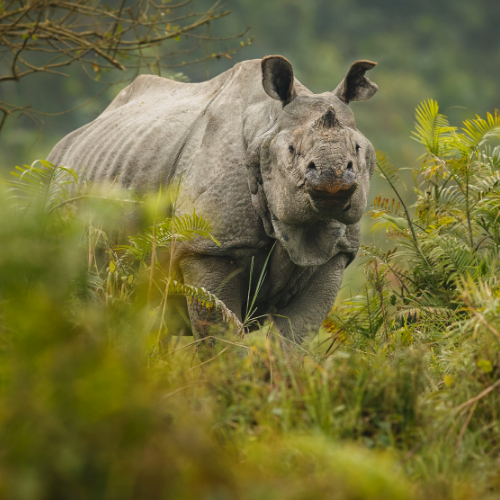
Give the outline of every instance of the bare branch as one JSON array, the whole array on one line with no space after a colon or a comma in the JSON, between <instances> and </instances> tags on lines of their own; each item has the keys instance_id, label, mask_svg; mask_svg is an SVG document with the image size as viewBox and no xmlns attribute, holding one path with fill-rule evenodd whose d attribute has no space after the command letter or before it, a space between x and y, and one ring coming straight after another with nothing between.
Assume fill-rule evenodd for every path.
<instances>
[{"instance_id":1,"label":"bare branch","mask_svg":"<svg viewBox=\"0 0 500 500\"><path fill-rule=\"evenodd\" d=\"M223 10L227 4L217 0L204 12L190 10L196 0L184 0L172 5L157 3L153 0L139 0L128 6L126 0L109 0L105 6L103 0L86 1L78 0L12 0L3 4L3 10L0 16L0 59L4 73L0 75L0 84L9 81L18 81L32 74L45 73L61 76L69 76L59 70L78 62L89 77L95 82L106 72L106 86L112 84L113 70L118 69L124 72L125 80L130 81L137 70L146 68L161 76L162 71L208 61L213 58L225 57L231 60L231 54L251 43L251 39L222 50L201 52L206 44L238 40L245 36L248 29L234 36L224 37L210 36L210 30L203 31L203 27L229 15L231 11ZM46 114L32 109L28 106L16 106L5 102L0 104L0 132L8 116L14 114ZM172 44L170 50L165 50L166 44ZM190 59L182 60L187 54ZM195 43L188 43L189 38Z\"/></svg>"}]
</instances>

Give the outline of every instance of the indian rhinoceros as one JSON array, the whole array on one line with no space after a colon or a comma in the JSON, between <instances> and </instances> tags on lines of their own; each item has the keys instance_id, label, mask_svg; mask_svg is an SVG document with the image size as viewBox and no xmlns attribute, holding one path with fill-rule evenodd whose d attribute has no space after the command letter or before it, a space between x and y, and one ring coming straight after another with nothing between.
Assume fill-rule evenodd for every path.
<instances>
[{"instance_id":1,"label":"indian rhinoceros","mask_svg":"<svg viewBox=\"0 0 500 500\"><path fill-rule=\"evenodd\" d=\"M62 139L47 158L53 163L74 168L93 182L112 181L140 192L156 191L162 186L180 182L179 212L191 214L195 210L209 221L220 246L209 240L199 239L178 247L174 256L174 267L185 283L204 287L219 297L238 318L245 316L249 287L253 296L256 280L271 250L265 279L256 301L257 314L270 316L283 337L300 341L307 333L318 329L334 304L346 267L354 258L359 247L360 221L366 207L369 184L376 162L373 146L357 129L349 102L370 99L378 87L364 76L376 63L357 60L333 92L314 94L294 78L292 64L282 56L270 56L263 59L242 62L211 80L200 83L183 83L151 75L141 75L122 91L98 118ZM194 336L205 337L217 315L188 302L187 306ZM252 257L254 261L254 284L249 283Z\"/></svg>"}]
</instances>

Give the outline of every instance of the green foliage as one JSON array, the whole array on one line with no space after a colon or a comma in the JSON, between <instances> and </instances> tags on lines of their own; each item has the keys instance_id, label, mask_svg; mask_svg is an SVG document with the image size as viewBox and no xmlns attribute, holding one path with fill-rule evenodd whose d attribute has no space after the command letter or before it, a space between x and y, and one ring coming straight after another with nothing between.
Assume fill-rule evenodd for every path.
<instances>
[{"instance_id":1,"label":"green foliage","mask_svg":"<svg viewBox=\"0 0 500 500\"><path fill-rule=\"evenodd\" d=\"M420 410L427 421L421 428L424 434L419 473L428 474L430 449L449 463L482 467L482 480L498 485L493 463L500 450L496 436L499 429L497 410L500 405L500 345L499 272L500 242L498 230L500 183L500 147L490 144L500 137L500 119L497 113L465 121L461 129L450 125L446 116L442 115L436 102L430 100L417 107L414 138L427 149L420 168L414 170L416 203L410 208L404 203L397 169L389 166L383 154L378 154L378 170L393 191L394 198L376 196L371 213L375 231L385 230L385 238L397 245L388 251L364 246L362 258L367 282L361 294L346 301L334 310L326 326L331 333L330 350L353 344L363 352L382 349L396 356L406 349L418 349L429 359L427 376L430 384L420 396Z\"/></svg>"},{"instance_id":2,"label":"green foliage","mask_svg":"<svg viewBox=\"0 0 500 500\"><path fill-rule=\"evenodd\" d=\"M45 160L39 160L30 166L16 167L16 171L12 173L18 180L11 182L13 198L22 209L27 210L31 207L41 208L44 211L50 212L70 198L70 191L78 187L78 178L76 174L73 170L61 166L57 168ZM42 164L39 168L34 166L38 163Z\"/></svg>"},{"instance_id":3,"label":"green foliage","mask_svg":"<svg viewBox=\"0 0 500 500\"><path fill-rule=\"evenodd\" d=\"M131 255L138 260L142 261L151 256L154 247L158 249L170 246L174 240L179 242L186 241L191 241L197 237L210 239L220 247L220 243L211 233L212 227L203 217L199 216L194 211L192 216L185 215L178 217L175 216L167 218L162 222L148 228L139 235L130 238L131 245L124 247L129 255Z\"/></svg>"},{"instance_id":4,"label":"green foliage","mask_svg":"<svg viewBox=\"0 0 500 500\"><path fill-rule=\"evenodd\" d=\"M414 139L423 144L429 153L436 156L440 156L442 154L446 144L442 137L456 131L456 127L450 127L447 117L439 113L439 107L436 101L430 99L424 102L417 108L416 113L417 125L416 123L415 130L412 134Z\"/></svg>"},{"instance_id":5,"label":"green foliage","mask_svg":"<svg viewBox=\"0 0 500 500\"><path fill-rule=\"evenodd\" d=\"M384 256L373 256L399 280L400 290L399 313L411 310L427 316L432 309L451 318L461 314L463 303L456 289L458 283L471 278L473 282L496 283L500 242L497 224L499 213L497 200L500 194L499 148L490 148L487 143L488 139L500 137L500 118L497 114L465 121L461 132L455 127L450 127L446 117L439 114L437 103L429 101L417 108L417 124L414 136L426 147L428 153L418 171L414 171L417 201L414 207L415 216L411 218L394 182L386 175L402 205L388 207L388 200L384 202L377 198L371 214L378 228L386 226L390 238L397 240L398 248ZM388 169L385 159L379 154L379 170L385 174Z\"/></svg>"}]
</instances>

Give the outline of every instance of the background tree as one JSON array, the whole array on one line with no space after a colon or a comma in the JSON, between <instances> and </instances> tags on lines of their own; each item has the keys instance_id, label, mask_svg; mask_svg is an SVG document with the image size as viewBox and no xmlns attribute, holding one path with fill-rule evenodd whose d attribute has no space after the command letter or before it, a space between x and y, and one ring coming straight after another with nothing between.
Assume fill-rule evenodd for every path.
<instances>
[{"instance_id":1,"label":"background tree","mask_svg":"<svg viewBox=\"0 0 500 500\"><path fill-rule=\"evenodd\" d=\"M142 0L136 1L120 0L104 3L99 0L12 0L0 2L0 85L13 80L17 82L36 73L48 73L59 76L69 76L64 69L77 63L88 77L97 81L106 73L111 73L104 83L108 85L119 80L123 82L130 81L142 68L160 75L180 67L214 58L226 57L231 59L231 55L251 41L232 44L217 52L208 52L209 42L232 41L243 36L247 32L221 39L212 36L210 30L211 23L230 14L218 0L198 12L193 10L195 0L186 0L175 3L170 0ZM27 114L33 117L46 114L31 108L31 104L18 105L0 98L0 132L8 116L15 114ZM165 42L179 42L183 36L188 42L169 51L165 50Z\"/></svg>"}]
</instances>

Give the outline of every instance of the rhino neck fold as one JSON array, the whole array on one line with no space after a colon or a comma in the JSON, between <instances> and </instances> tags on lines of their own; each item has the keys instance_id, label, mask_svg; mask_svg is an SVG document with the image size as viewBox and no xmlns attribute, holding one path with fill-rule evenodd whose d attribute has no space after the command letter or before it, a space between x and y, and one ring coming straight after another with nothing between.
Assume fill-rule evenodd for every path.
<instances>
[{"instance_id":1,"label":"rhino neck fold","mask_svg":"<svg viewBox=\"0 0 500 500\"><path fill-rule=\"evenodd\" d=\"M328 221L317 221L314 223L306 225L289 225L277 219L273 219L272 224L275 236L287 251L292 261L299 266L317 266L322 265L329 261L332 257L341 252L351 253L350 243L346 237L346 225L334 220Z\"/></svg>"}]
</instances>

